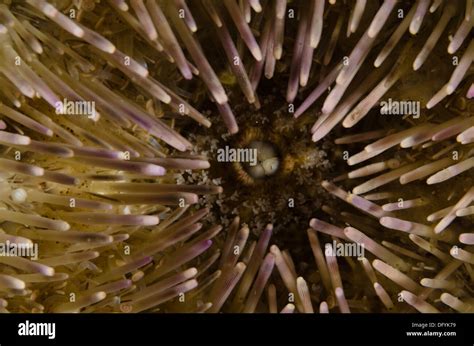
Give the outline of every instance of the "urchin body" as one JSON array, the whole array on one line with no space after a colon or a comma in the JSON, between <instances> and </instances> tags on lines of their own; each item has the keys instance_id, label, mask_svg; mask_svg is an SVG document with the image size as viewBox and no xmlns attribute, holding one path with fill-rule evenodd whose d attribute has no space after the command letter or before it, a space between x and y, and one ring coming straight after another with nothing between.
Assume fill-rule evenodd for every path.
<instances>
[{"instance_id":1,"label":"urchin body","mask_svg":"<svg viewBox=\"0 0 474 346\"><path fill-rule=\"evenodd\" d=\"M39 247L39 261L19 256L0 256L0 310L14 312L278 312L473 311L473 167L472 66L474 46L470 32L474 16L472 2L430 1L357 1L352 4L330 1L133 1L82 2L30 0L25 3L13 1L0 6L0 54L1 112L0 241ZM252 162L219 162L214 154L224 146L255 152ZM94 116L53 111L61 100L94 104ZM342 245L359 245L365 250L363 258L332 251ZM397 108L401 102L415 102L413 109Z\"/></svg>"}]
</instances>

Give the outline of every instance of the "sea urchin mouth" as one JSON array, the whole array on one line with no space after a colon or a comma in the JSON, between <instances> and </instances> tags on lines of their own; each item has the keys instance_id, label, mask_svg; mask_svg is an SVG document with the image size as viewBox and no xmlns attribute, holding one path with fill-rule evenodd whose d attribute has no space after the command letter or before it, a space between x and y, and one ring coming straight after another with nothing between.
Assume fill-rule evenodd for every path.
<instances>
[{"instance_id":1,"label":"sea urchin mouth","mask_svg":"<svg viewBox=\"0 0 474 346\"><path fill-rule=\"evenodd\" d=\"M262 88L268 91L258 110L252 105L240 104L236 105L234 111L238 115L241 126L239 133L231 136L221 134L226 130L219 123L209 129L195 131L193 138L197 146L197 152L203 151L209 154L211 166L205 174L219 182L224 191L210 207L217 220L226 224L234 217L238 215L242 223L247 224L252 232L258 234L269 222L274 225L274 242L280 245L303 249L298 243L304 242L305 235L301 231L301 225L306 223L320 206L332 199L319 184L326 177L333 174L330 160L335 161L338 154L334 145L327 139L316 145L305 135L310 128L305 116L296 121L292 120L283 94L278 86L280 78L275 76L275 80L262 80ZM195 178L200 179L196 173Z\"/></svg>"},{"instance_id":2,"label":"sea urchin mouth","mask_svg":"<svg viewBox=\"0 0 474 346\"><path fill-rule=\"evenodd\" d=\"M251 159L247 161L243 162L243 167L246 172L255 179L261 179L275 175L280 165L280 159L277 150L272 143L264 141L254 141L249 144L247 149L251 152Z\"/></svg>"}]
</instances>

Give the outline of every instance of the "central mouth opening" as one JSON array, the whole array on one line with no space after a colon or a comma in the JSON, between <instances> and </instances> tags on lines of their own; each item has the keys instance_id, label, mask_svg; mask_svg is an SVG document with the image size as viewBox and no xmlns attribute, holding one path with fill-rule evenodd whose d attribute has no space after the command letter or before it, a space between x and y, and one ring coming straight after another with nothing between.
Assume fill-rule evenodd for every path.
<instances>
[{"instance_id":1,"label":"central mouth opening","mask_svg":"<svg viewBox=\"0 0 474 346\"><path fill-rule=\"evenodd\" d=\"M286 77L276 77L271 80L263 79L259 87L262 96L258 109L254 106L236 102L232 110L239 120L239 133L232 135L227 134L224 123L218 121L210 128L187 128L192 135L191 139L196 145L196 153L201 153L210 159L210 168L200 173L193 172L186 180L193 183L210 181L223 187L223 193L202 198L199 204L210 208L212 221L227 226L238 215L241 224L246 224L256 237L269 223L273 224L273 243L284 248L298 249L292 255L296 258L308 249L301 245L307 241L305 230L309 226L309 221L323 204L331 204L319 182L332 173L332 163L337 161L338 153L333 150L333 143L329 140L324 140L316 146L307 135L313 123L303 116L295 120L279 85L286 81ZM200 108L209 110L209 114L215 111L213 104L204 103Z\"/></svg>"},{"instance_id":2,"label":"central mouth opening","mask_svg":"<svg viewBox=\"0 0 474 346\"><path fill-rule=\"evenodd\" d=\"M243 163L244 170L254 179L258 180L274 176L278 172L280 165L280 157L277 148L272 143L265 141L253 141L247 146L250 153L250 158L247 162Z\"/></svg>"}]
</instances>

